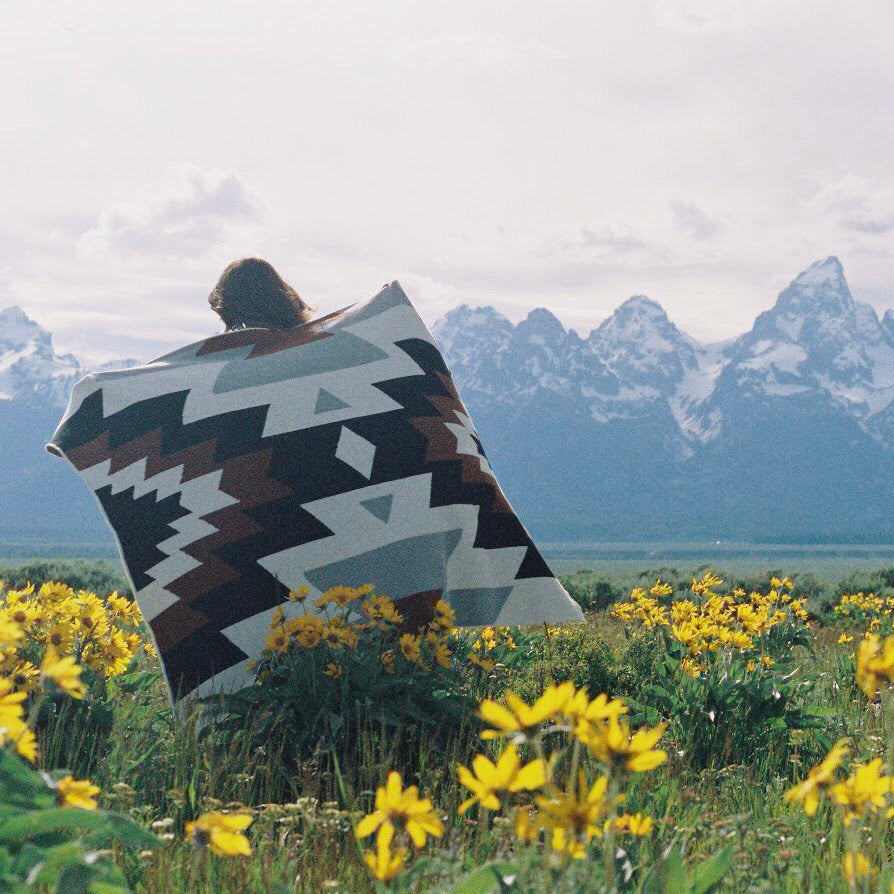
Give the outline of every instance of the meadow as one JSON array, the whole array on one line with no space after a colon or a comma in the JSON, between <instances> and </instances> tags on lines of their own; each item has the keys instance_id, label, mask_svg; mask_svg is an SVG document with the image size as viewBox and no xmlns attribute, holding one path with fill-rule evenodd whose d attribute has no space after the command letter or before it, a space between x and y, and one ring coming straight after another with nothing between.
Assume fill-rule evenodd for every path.
<instances>
[{"instance_id":1,"label":"meadow","mask_svg":"<svg viewBox=\"0 0 894 894\"><path fill-rule=\"evenodd\" d=\"M1 564L0 687L0 891L114 892L521 892L887 892L894 890L891 848L894 645L894 569L861 567L832 582L804 571L733 572L664 564L611 577L577 567L562 580L586 611L587 623L552 628L456 630L446 603L425 630L407 632L386 595L367 588L289 594L292 602L316 601L320 619L275 617L254 686L226 699L210 700L181 724L173 716L159 665L115 565L91 560Z\"/></svg>"}]
</instances>

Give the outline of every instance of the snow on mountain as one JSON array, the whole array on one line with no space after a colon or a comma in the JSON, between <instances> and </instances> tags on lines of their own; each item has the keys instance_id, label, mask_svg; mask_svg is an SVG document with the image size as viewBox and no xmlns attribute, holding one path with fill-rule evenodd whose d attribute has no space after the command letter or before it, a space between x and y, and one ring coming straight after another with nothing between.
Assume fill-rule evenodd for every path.
<instances>
[{"instance_id":1,"label":"snow on mountain","mask_svg":"<svg viewBox=\"0 0 894 894\"><path fill-rule=\"evenodd\" d=\"M643 296L630 298L585 339L565 329L552 313L539 307L515 327L490 307L472 311L466 305L450 312L432 328L462 392L477 403L483 398L509 405L538 394L560 396L573 402L584 415L601 424L615 418L641 418L654 412L654 403L661 403L678 422L680 430L688 438L702 433L691 419L693 408L709 394L721 367L722 348L702 346L673 326L659 304Z\"/></svg>"},{"instance_id":2,"label":"snow on mountain","mask_svg":"<svg viewBox=\"0 0 894 894\"><path fill-rule=\"evenodd\" d=\"M872 307L853 300L839 260L826 257L800 273L744 335L719 345L702 345L675 327L659 304L641 295L628 299L585 338L568 329L549 311L538 307L516 325L492 308L456 307L432 328L507 495L533 533L547 540L776 539L818 542L888 542L894 535L890 501L894 488L890 445L894 444L894 310L880 320ZM17 434L0 452L0 503L9 508L6 526L18 536L25 520L42 537L52 524L59 533L80 530L93 508L70 471L43 451L73 381L85 372L73 357L55 354L50 335L16 307L0 313L0 429Z\"/></svg>"},{"instance_id":3,"label":"snow on mountain","mask_svg":"<svg viewBox=\"0 0 894 894\"><path fill-rule=\"evenodd\" d=\"M894 399L894 329L889 311L881 322L871 306L854 301L837 258L831 257L816 262L803 272L779 296L773 308L759 315L751 331L737 341L729 368L724 372L726 388L764 393L769 396L815 395L845 409L868 433L879 436L872 418L887 408Z\"/></svg>"},{"instance_id":4,"label":"snow on mountain","mask_svg":"<svg viewBox=\"0 0 894 894\"><path fill-rule=\"evenodd\" d=\"M0 311L0 400L37 400L65 407L72 384L84 373L81 366L71 354L59 355L54 350L50 333L34 322L16 305Z\"/></svg>"},{"instance_id":5,"label":"snow on mountain","mask_svg":"<svg viewBox=\"0 0 894 894\"><path fill-rule=\"evenodd\" d=\"M19 306L12 306L0 311L0 401L20 401L25 403L64 408L67 404L73 384L90 371L127 368L136 365L138 361L131 359L111 362L95 368L87 369L72 354L57 354L53 346L51 333L30 319Z\"/></svg>"},{"instance_id":6,"label":"snow on mountain","mask_svg":"<svg viewBox=\"0 0 894 894\"><path fill-rule=\"evenodd\" d=\"M872 421L894 401L894 313L888 311L881 322L871 306L854 301L838 258L830 257L810 265L780 294L773 308L759 315L750 333L718 345L703 345L676 328L658 303L642 295L630 298L584 340L566 330L548 310L537 309L515 327L492 308L457 308L438 321L433 328L463 394L508 403L538 390L576 400L596 422L643 417L664 406L675 421L680 439L691 444L709 442L718 437L731 391L770 398L811 394L846 409L873 438L886 436Z\"/></svg>"}]
</instances>

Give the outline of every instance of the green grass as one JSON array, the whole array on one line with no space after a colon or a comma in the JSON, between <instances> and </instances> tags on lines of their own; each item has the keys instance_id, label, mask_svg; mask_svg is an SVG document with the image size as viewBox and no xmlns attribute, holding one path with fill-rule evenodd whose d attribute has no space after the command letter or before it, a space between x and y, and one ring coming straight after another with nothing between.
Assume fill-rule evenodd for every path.
<instances>
[{"instance_id":1,"label":"green grass","mask_svg":"<svg viewBox=\"0 0 894 894\"><path fill-rule=\"evenodd\" d=\"M461 817L456 812L466 793L457 781L456 768L490 747L480 741L474 716L445 735L428 727L385 728L373 708L359 719L357 735L337 749L305 751L299 758L285 757L284 741L255 742L246 732L180 725L173 719L157 666L146 658L128 676L111 681L87 711L78 705L63 706L41 733L42 760L47 767L65 767L101 786L103 806L124 813L165 838L161 846L140 855L121 851L117 857L134 891L150 894L195 894L199 892L376 892L351 828L372 807L375 789L393 768L431 797L448 822L446 839L429 845L401 881L406 891L449 891L482 864L495 860L513 864L513 892L600 891L605 883L605 864L598 857L559 868L545 867L537 846L521 846L505 822L474 811ZM804 687L803 706L823 719L818 730L791 731L782 747L736 756L726 765L696 768L671 728L661 745L670 753L667 765L632 778L625 809L653 816L656 827L650 838L626 847L634 871L626 890L682 892L690 889L654 880L668 850L680 850L689 869L729 849L732 865L717 886L719 892L850 892L840 872L845 830L840 813L826 799L814 818L783 802L783 794L823 757L830 741L850 735L859 760L886 753L891 722L885 711L873 710L853 683L850 647L838 644L839 629L821 624L828 602L847 581L818 585L812 578L811 609L816 619L812 648L797 650L798 673L812 684ZM569 638L519 634L517 654L474 687L472 695L499 698L507 686L532 702L549 683L569 679L591 691L638 698L655 675L654 641L638 640L605 610L607 601L655 575L654 569L612 580L586 571L565 579L571 591L601 605ZM217 858L201 852L184 839L184 824L205 810L250 809L256 817L249 833L255 851L252 857ZM869 571L862 582L887 586L883 571ZM673 571L677 583L691 579L696 569ZM488 887L468 887L467 891L499 891L495 881ZM887 831L877 854L894 844Z\"/></svg>"}]
</instances>

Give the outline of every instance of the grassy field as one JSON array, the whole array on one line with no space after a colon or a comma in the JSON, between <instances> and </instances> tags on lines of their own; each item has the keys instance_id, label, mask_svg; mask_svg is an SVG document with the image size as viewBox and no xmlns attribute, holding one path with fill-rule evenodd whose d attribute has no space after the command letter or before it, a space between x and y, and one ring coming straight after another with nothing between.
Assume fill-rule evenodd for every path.
<instances>
[{"instance_id":1,"label":"grassy field","mask_svg":"<svg viewBox=\"0 0 894 894\"><path fill-rule=\"evenodd\" d=\"M6 614L0 618L0 639L18 605L25 631L4 646L6 752L0 771L0 890L32 877L36 890L174 892L370 892L383 890L473 892L889 892L891 779L894 703L886 690L894 671L894 638L886 651L894 592L885 568L856 570L843 580L820 580L806 572L789 580L754 570L720 583L697 568L666 568L667 586L656 586L654 567L613 577L578 570L564 581L587 611L587 623L557 629L449 631L449 613L417 640L389 623L385 601L364 616L378 626L288 630L281 649L272 636L258 686L214 709L215 722L175 721L156 659L134 638L127 656L112 647L112 630L139 630L123 601L87 600L60 587L25 595L7 566ZM33 567L68 579L71 586L114 583L115 568L86 562ZM70 698L64 672L45 655L54 635L83 668L84 698ZM375 594L331 596L332 621L348 618L347 606L372 606ZM74 782L90 783L97 810L68 799ZM39 750L29 762L24 729L34 729ZM873 656L869 639L856 655L870 629L881 638ZM16 687L28 693L16 721ZM27 681L23 661L40 671Z\"/></svg>"}]
</instances>

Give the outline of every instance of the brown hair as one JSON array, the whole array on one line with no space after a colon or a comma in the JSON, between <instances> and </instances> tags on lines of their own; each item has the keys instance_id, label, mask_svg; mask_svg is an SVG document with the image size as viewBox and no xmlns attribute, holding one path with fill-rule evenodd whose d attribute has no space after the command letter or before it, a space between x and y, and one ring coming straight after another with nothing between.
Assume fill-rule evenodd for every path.
<instances>
[{"instance_id":1,"label":"brown hair","mask_svg":"<svg viewBox=\"0 0 894 894\"><path fill-rule=\"evenodd\" d=\"M210 306L223 320L227 331L249 327L272 328L281 329L293 327L309 321L311 308L301 299L296 290L286 283L269 263L257 258L244 258L232 262L226 267L208 298Z\"/></svg>"}]
</instances>

